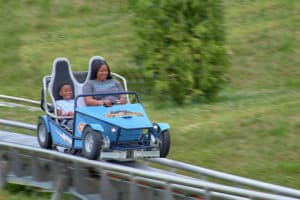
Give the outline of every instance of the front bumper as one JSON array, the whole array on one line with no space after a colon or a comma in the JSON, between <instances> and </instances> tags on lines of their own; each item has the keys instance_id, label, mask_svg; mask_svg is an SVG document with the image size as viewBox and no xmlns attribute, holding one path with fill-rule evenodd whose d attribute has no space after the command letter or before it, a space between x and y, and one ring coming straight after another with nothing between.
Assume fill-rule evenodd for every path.
<instances>
[{"instance_id":1,"label":"front bumper","mask_svg":"<svg viewBox=\"0 0 300 200\"><path fill-rule=\"evenodd\" d=\"M100 155L99 159L102 160L112 159L115 160L125 160L131 159L150 158L155 158L160 157L160 151L158 150L131 150L123 151L113 150L115 151L107 152L101 152Z\"/></svg>"}]
</instances>

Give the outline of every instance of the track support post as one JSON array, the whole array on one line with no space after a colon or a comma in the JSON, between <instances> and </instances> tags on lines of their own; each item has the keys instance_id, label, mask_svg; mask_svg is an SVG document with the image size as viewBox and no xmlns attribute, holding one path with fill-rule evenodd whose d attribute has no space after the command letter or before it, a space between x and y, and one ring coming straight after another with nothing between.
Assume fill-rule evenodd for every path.
<instances>
[{"instance_id":1,"label":"track support post","mask_svg":"<svg viewBox=\"0 0 300 200\"><path fill-rule=\"evenodd\" d=\"M8 161L2 160L0 162L0 189L3 189L7 181L6 179L6 175L8 170Z\"/></svg>"}]
</instances>

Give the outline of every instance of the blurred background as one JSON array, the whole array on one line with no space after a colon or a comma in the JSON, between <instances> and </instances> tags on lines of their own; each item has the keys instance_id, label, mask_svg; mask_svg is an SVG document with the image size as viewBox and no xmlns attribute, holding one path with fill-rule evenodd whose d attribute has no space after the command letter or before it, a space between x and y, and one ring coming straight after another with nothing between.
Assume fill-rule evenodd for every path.
<instances>
[{"instance_id":1,"label":"blurred background","mask_svg":"<svg viewBox=\"0 0 300 200\"><path fill-rule=\"evenodd\" d=\"M140 93L143 104L152 121L168 122L171 127L171 149L168 158L237 175L281 185L300 189L300 58L300 2L292 0L265 0L188 1L191 5L178 7L167 6L171 1L84 0L42 0L38 1L30 0L10 1L0 0L0 94L40 100L42 77L51 73L53 60L58 57L65 57L70 60L73 71L87 71L89 58L95 55L104 56L113 71L119 73L128 79L129 90L134 90ZM48 194L40 195L40 191L24 187L10 185L0 192L0 199L49 199ZM0 118L9 119L36 124L38 115L44 113L0 106ZM184 11L184 15L171 16L175 9L179 13ZM146 7L151 7L150 12L143 12ZM166 42L159 46L160 39ZM185 98L176 99L177 94ZM202 20L199 27L196 20ZM163 98L163 102L156 99ZM157 23L162 20L162 24Z\"/></svg>"}]
</instances>

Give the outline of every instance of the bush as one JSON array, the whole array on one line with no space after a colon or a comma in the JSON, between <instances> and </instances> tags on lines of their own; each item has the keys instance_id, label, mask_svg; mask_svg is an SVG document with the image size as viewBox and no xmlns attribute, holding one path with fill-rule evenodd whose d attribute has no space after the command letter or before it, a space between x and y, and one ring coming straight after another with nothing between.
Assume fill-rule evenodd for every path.
<instances>
[{"instance_id":1,"label":"bush","mask_svg":"<svg viewBox=\"0 0 300 200\"><path fill-rule=\"evenodd\" d=\"M137 40L137 51L133 53L137 63L142 68L147 80L150 80L149 85L153 87L152 94L160 100L166 98L170 98L178 104L205 99L211 100L215 97L224 84L225 80L225 73L228 66L227 56L225 46L224 20L223 13L223 5L221 0L184 0L130 0L129 3L134 12L133 22L136 28Z\"/></svg>"}]
</instances>

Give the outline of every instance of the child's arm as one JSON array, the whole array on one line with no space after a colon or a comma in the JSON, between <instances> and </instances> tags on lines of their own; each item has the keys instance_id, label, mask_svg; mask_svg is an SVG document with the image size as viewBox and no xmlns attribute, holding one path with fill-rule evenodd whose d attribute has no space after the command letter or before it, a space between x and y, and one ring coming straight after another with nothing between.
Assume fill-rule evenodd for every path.
<instances>
[{"instance_id":1,"label":"child's arm","mask_svg":"<svg viewBox=\"0 0 300 200\"><path fill-rule=\"evenodd\" d=\"M112 103L109 99L99 100L94 99L92 96L86 96L85 99L85 103L89 106L98 106L103 105L103 104L107 106L111 106L112 104Z\"/></svg>"},{"instance_id":2,"label":"child's arm","mask_svg":"<svg viewBox=\"0 0 300 200\"><path fill-rule=\"evenodd\" d=\"M68 111L67 116L74 116L74 112L69 112Z\"/></svg>"},{"instance_id":3,"label":"child's arm","mask_svg":"<svg viewBox=\"0 0 300 200\"><path fill-rule=\"evenodd\" d=\"M74 114L74 112L63 113L62 110L58 109L57 110L57 115L60 116L73 116Z\"/></svg>"}]
</instances>

